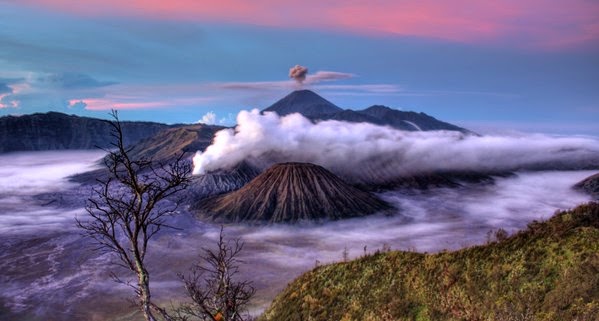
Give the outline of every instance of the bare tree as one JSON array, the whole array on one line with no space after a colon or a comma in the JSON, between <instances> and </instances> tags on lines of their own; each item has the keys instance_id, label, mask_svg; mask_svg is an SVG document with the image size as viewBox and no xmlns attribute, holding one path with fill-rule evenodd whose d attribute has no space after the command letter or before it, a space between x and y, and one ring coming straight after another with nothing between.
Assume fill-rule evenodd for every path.
<instances>
[{"instance_id":1,"label":"bare tree","mask_svg":"<svg viewBox=\"0 0 599 321\"><path fill-rule=\"evenodd\" d=\"M237 282L233 279L239 272L239 262L238 256L243 248L243 243L238 240L225 242L221 226L217 250L205 249L200 261L197 265L193 267L190 276L180 276L193 303L179 307L178 314L180 319L194 318L205 321L241 321L251 319L244 310L255 291L250 282L246 281Z\"/></svg>"},{"instance_id":2,"label":"bare tree","mask_svg":"<svg viewBox=\"0 0 599 321\"><path fill-rule=\"evenodd\" d=\"M93 195L88 201L86 209L90 217L84 220L77 219L77 223L87 236L95 240L101 249L114 253L118 258L117 264L133 272L136 277L136 282L124 282L113 274L116 281L127 284L133 287L137 296L139 308L147 321L155 321L157 315L166 320L173 320L164 309L153 303L150 286L150 275L145 262L150 239L166 226L166 218L177 211L177 202L165 202L168 198L187 187L190 180L191 166L180 157L170 164L155 164L149 159L132 159L130 155L131 149L124 145L123 132L117 111L113 110L111 115L115 121L108 122L112 125L112 136L114 140L103 162L110 173L110 177L106 179L98 179L98 186L93 189Z\"/></svg>"}]
</instances>

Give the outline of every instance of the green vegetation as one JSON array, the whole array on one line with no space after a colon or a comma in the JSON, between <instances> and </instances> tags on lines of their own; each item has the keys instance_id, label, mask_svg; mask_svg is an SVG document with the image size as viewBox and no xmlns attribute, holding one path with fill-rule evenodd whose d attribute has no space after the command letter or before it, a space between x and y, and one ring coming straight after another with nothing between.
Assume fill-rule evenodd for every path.
<instances>
[{"instance_id":1,"label":"green vegetation","mask_svg":"<svg viewBox=\"0 0 599 321\"><path fill-rule=\"evenodd\" d=\"M599 320L599 203L589 203L568 211L558 213L546 222L532 222L526 230L496 242L452 252L429 254L409 252L380 252L351 261L318 267L295 280L276 298L272 305L261 317L260 321L275 320L297 321L320 320L560 320Z\"/></svg>"}]
</instances>

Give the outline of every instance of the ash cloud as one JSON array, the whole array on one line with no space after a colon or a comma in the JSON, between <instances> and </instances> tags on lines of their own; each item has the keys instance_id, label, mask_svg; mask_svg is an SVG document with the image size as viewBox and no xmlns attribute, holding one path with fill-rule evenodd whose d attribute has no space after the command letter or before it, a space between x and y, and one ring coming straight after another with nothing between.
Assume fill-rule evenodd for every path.
<instances>
[{"instance_id":1,"label":"ash cloud","mask_svg":"<svg viewBox=\"0 0 599 321\"><path fill-rule=\"evenodd\" d=\"M289 77L293 79L300 84L302 84L306 78L308 72L308 68L298 65L293 66L295 67L290 68L289 73Z\"/></svg>"},{"instance_id":2,"label":"ash cloud","mask_svg":"<svg viewBox=\"0 0 599 321\"><path fill-rule=\"evenodd\" d=\"M488 173L521 170L598 168L599 140L591 138L573 137L555 137L537 134L516 136L474 136L451 131L408 132L366 123L351 123L336 121L323 121L315 124L298 113L281 117L274 113L261 113L257 110L239 112L237 119L238 126L234 129L226 129L218 132L212 144L203 152L197 152L194 158L194 174L203 174L214 170L231 168L244 160L263 169L275 163L288 161L311 162L325 167L353 183L377 183L389 179L439 171L464 171Z\"/></svg>"}]
</instances>

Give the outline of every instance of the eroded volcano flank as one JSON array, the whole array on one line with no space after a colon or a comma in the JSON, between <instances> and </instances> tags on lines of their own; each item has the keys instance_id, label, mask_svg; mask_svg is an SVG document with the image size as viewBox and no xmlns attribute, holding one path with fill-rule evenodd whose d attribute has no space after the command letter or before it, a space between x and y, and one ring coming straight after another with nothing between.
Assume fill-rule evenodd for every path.
<instances>
[{"instance_id":1,"label":"eroded volcano flank","mask_svg":"<svg viewBox=\"0 0 599 321\"><path fill-rule=\"evenodd\" d=\"M307 163L280 163L272 166L239 190L226 194L202 200L193 207L203 216L207 216L217 221L274 223L281 222L294 222L302 220L332 220L362 216L391 209L389 205L372 194L351 186L321 166Z\"/></svg>"}]
</instances>

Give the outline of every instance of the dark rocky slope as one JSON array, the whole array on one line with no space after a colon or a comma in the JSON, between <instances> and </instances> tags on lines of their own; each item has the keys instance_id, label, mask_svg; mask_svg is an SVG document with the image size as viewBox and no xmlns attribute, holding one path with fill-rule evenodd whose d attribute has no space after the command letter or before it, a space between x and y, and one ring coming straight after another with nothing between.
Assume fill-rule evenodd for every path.
<instances>
[{"instance_id":1,"label":"dark rocky slope","mask_svg":"<svg viewBox=\"0 0 599 321\"><path fill-rule=\"evenodd\" d=\"M566 320L596 320L599 315L599 203L591 203L557 214L545 223L532 222L527 229L508 238L498 236L500 241L456 251L432 254L396 251L375 253L353 261L322 266L304 274L288 285L258 320L262 321L339 320Z\"/></svg>"},{"instance_id":2,"label":"dark rocky slope","mask_svg":"<svg viewBox=\"0 0 599 321\"><path fill-rule=\"evenodd\" d=\"M589 194L596 199L599 200L599 173L594 175L593 175L577 183L574 187L574 188L582 191Z\"/></svg>"},{"instance_id":3,"label":"dark rocky slope","mask_svg":"<svg viewBox=\"0 0 599 321\"><path fill-rule=\"evenodd\" d=\"M201 124L194 124L192 125L184 125L174 128L168 128L136 144L131 151L131 157L138 159L139 158L151 159L157 161L170 161L177 157L183 153L185 158L190 158L198 151L206 149L211 143L215 133L225 127Z\"/></svg>"},{"instance_id":4,"label":"dark rocky slope","mask_svg":"<svg viewBox=\"0 0 599 321\"><path fill-rule=\"evenodd\" d=\"M424 113L418 113L410 111L403 111L392 109L392 108L380 105L375 105L363 110L357 112L378 119L382 125L387 125L401 130L414 131L447 130L458 131L466 133L471 133L470 131L452 124L440 121L435 118Z\"/></svg>"},{"instance_id":5,"label":"dark rocky slope","mask_svg":"<svg viewBox=\"0 0 599 321\"><path fill-rule=\"evenodd\" d=\"M152 160L158 168L162 164L169 164L183 153L183 161L191 163L192 156L199 150L203 150L210 145L216 131L225 127L200 124L193 125L180 125L176 127L164 129L149 137L136 142L131 148L129 155L132 159L143 159ZM91 184L95 183L96 179L107 179L109 174L105 168L75 175L71 179L72 181ZM231 189L210 185L203 188L205 190L210 188L215 190L210 195L224 191L228 191ZM235 179L235 174L232 173L231 181ZM223 176L224 172L217 174ZM194 181L193 186L198 182Z\"/></svg>"},{"instance_id":6,"label":"dark rocky slope","mask_svg":"<svg viewBox=\"0 0 599 321\"><path fill-rule=\"evenodd\" d=\"M509 173L491 173L487 174L471 172L433 172L431 173L424 173L412 176L395 177L391 177L387 179L376 182L355 182L353 185L364 190L377 192L381 191L399 189L416 189L423 190L431 188L453 188L470 184L482 184L480 185L493 184L495 180L494 176L505 177L512 175Z\"/></svg>"},{"instance_id":7,"label":"dark rocky slope","mask_svg":"<svg viewBox=\"0 0 599 321\"><path fill-rule=\"evenodd\" d=\"M189 186L186 191L184 191L185 196L184 197L189 204L195 204L199 200L209 197L238 190L260 174L260 171L244 162L228 170L221 170L215 171L201 175L193 176Z\"/></svg>"},{"instance_id":8,"label":"dark rocky slope","mask_svg":"<svg viewBox=\"0 0 599 321\"><path fill-rule=\"evenodd\" d=\"M93 149L97 146L104 148L109 146L112 141L110 125L106 121L99 119L69 115L56 112L50 112L19 116L5 116L0 118L0 152L52 150L79 149ZM127 145L133 144L145 138L149 137L171 126L150 122L129 122L122 122L124 132L125 141Z\"/></svg>"},{"instance_id":9,"label":"dark rocky slope","mask_svg":"<svg viewBox=\"0 0 599 321\"><path fill-rule=\"evenodd\" d=\"M268 169L242 188L234 192L200 201L194 208L203 216L207 216L218 221L236 221L272 223L281 222L292 222L303 220L338 219L361 216L389 209L388 204L369 193L348 185L321 166L305 163L284 163L275 165Z\"/></svg>"}]
</instances>

